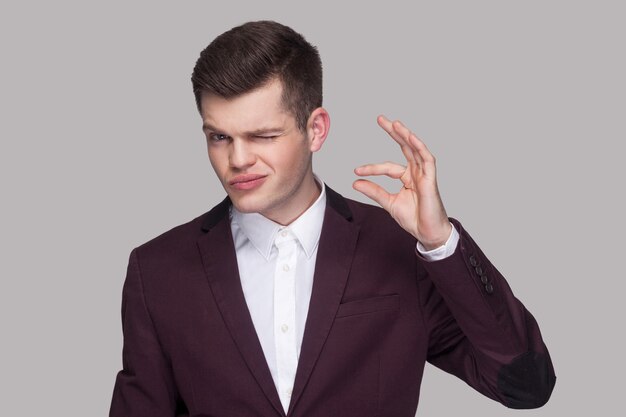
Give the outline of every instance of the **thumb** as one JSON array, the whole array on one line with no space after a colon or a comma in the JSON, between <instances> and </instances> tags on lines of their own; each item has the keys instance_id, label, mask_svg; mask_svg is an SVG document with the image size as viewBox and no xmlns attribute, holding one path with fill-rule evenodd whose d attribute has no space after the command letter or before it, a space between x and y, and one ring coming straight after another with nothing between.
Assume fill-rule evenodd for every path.
<instances>
[{"instance_id":1,"label":"thumb","mask_svg":"<svg viewBox=\"0 0 626 417\"><path fill-rule=\"evenodd\" d=\"M389 212L390 195L383 187L368 180L360 179L353 182L353 188L366 196L380 205L381 207Z\"/></svg>"}]
</instances>

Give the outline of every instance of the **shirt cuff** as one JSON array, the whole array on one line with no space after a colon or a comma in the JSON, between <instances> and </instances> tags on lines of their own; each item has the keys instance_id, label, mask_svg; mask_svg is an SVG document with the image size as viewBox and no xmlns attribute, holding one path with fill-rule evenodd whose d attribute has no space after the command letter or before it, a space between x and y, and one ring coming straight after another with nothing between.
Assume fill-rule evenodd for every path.
<instances>
[{"instance_id":1,"label":"shirt cuff","mask_svg":"<svg viewBox=\"0 0 626 417\"><path fill-rule=\"evenodd\" d=\"M459 234L454 225L451 223L452 230L450 235L445 244L437 248L431 250L427 250L418 240L417 245L417 250L420 255L428 261L436 261L444 259L448 257L454 253L456 249L459 239Z\"/></svg>"}]
</instances>

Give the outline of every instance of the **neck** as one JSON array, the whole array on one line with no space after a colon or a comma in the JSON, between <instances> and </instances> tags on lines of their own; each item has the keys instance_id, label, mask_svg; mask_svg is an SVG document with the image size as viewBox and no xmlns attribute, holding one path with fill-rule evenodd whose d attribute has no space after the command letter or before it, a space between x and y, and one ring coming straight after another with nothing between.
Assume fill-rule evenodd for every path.
<instances>
[{"instance_id":1,"label":"neck","mask_svg":"<svg viewBox=\"0 0 626 417\"><path fill-rule=\"evenodd\" d=\"M283 226L289 225L302 215L308 208L312 206L319 196L321 192L321 185L317 183L312 173L303 179L303 183L299 186L297 201L302 201L302 204L299 204L284 212L278 213L262 213L265 217Z\"/></svg>"}]
</instances>

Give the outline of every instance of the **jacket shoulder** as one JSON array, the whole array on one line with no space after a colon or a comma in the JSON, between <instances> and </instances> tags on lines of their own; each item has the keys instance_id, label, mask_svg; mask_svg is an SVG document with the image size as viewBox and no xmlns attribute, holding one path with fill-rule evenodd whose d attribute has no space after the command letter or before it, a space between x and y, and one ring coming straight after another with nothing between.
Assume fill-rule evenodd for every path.
<instances>
[{"instance_id":1,"label":"jacket shoulder","mask_svg":"<svg viewBox=\"0 0 626 417\"><path fill-rule=\"evenodd\" d=\"M412 255L417 241L415 238L404 230L391 216L387 211L380 207L350 199L344 197L344 200L352 215L352 221L359 226L361 235L364 241L369 241L373 245L388 245L391 247L402 247L411 248L410 251Z\"/></svg>"},{"instance_id":2,"label":"jacket shoulder","mask_svg":"<svg viewBox=\"0 0 626 417\"><path fill-rule=\"evenodd\" d=\"M134 250L146 254L156 254L161 256L174 253L184 248L189 248L190 245L195 248L197 239L203 234L230 213L229 208L231 204L229 199L226 198L203 214L187 222L177 226L161 234L139 246Z\"/></svg>"},{"instance_id":3,"label":"jacket shoulder","mask_svg":"<svg viewBox=\"0 0 626 417\"><path fill-rule=\"evenodd\" d=\"M400 233L404 235L408 233L402 229L386 210L378 206L350 199L344 197L345 200L352 213L355 222L361 226L361 228L376 228L383 229L391 233Z\"/></svg>"},{"instance_id":4,"label":"jacket shoulder","mask_svg":"<svg viewBox=\"0 0 626 417\"><path fill-rule=\"evenodd\" d=\"M174 227L141 244L134 249L138 256L144 259L170 258L178 254L191 250L195 250L197 239L203 234L202 225L209 213L210 212L206 212L189 221Z\"/></svg>"}]
</instances>

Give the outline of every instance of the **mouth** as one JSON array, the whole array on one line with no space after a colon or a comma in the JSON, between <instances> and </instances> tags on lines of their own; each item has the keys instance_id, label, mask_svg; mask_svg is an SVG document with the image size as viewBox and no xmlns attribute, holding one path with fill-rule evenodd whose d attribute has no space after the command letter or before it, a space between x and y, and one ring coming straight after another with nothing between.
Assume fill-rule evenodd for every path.
<instances>
[{"instance_id":1,"label":"mouth","mask_svg":"<svg viewBox=\"0 0 626 417\"><path fill-rule=\"evenodd\" d=\"M245 174L234 177L229 183L230 186L238 190L248 190L253 189L261 185L264 181L266 177L265 175L251 174Z\"/></svg>"}]
</instances>

